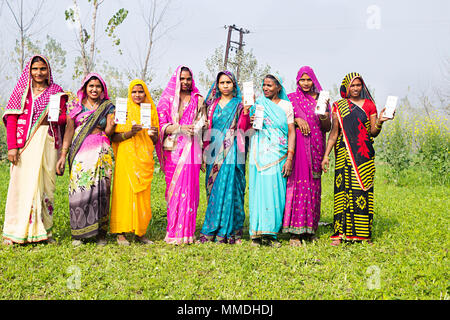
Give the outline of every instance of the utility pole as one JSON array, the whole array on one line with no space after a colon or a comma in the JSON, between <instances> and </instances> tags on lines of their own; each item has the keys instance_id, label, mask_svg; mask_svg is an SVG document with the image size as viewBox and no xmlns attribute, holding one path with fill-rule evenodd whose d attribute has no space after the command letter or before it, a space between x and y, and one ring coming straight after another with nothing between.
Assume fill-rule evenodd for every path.
<instances>
[{"instance_id":1,"label":"utility pole","mask_svg":"<svg viewBox=\"0 0 450 320\"><path fill-rule=\"evenodd\" d=\"M235 54L240 55L238 54L242 53L243 47L245 45L243 41L243 35L246 34L250 33L250 31L245 29L236 27L234 24L229 26L225 26L225 29L228 28L227 44L226 47L224 62L224 67L227 68L227 66L229 58L229 52L233 50L234 49L237 53ZM232 32L235 31L239 32L239 42L233 41L231 40ZM236 77L238 81L239 79L239 75L240 61L237 62L236 71ZM232 46L232 43L238 45L238 47L237 48Z\"/></svg>"}]
</instances>

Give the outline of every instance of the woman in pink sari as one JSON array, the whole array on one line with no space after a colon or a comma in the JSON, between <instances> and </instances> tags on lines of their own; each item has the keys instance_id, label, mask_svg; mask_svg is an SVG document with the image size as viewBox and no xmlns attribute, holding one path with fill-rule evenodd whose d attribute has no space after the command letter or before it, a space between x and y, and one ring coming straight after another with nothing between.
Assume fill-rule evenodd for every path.
<instances>
[{"instance_id":1,"label":"woman in pink sari","mask_svg":"<svg viewBox=\"0 0 450 320\"><path fill-rule=\"evenodd\" d=\"M299 70L296 78L297 86L296 91L288 95L289 99L293 105L296 128L296 147L292 173L289 177L287 183L287 193L282 232L291 234L290 245L295 246L301 246L301 240L314 240L320 218L321 204L321 162L325 148L325 135L331 128L329 105L325 115L314 114L321 87L311 67L305 66Z\"/></svg>"},{"instance_id":2,"label":"woman in pink sari","mask_svg":"<svg viewBox=\"0 0 450 320\"><path fill-rule=\"evenodd\" d=\"M164 172L167 186L165 195L167 204L167 218L168 222L165 242L172 244L193 243L195 240L196 218L199 201L199 175L202 159L201 131L204 125L205 119L203 104L203 99L195 85L192 72L189 68L180 65L172 76L159 101L157 108L160 124L160 134L156 149L163 173Z\"/></svg>"}]
</instances>

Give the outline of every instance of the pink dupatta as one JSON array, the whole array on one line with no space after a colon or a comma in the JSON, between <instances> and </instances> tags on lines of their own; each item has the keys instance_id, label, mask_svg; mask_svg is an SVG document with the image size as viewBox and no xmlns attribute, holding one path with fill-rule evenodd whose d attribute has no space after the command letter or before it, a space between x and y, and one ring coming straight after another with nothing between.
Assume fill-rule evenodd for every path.
<instances>
[{"instance_id":1,"label":"pink dupatta","mask_svg":"<svg viewBox=\"0 0 450 320\"><path fill-rule=\"evenodd\" d=\"M160 132L159 139L156 145L156 150L162 169L165 174L166 186L167 217L168 221L167 232L165 241L169 243L192 243L194 239L197 209L199 201L199 175L202 158L202 147L197 139L179 134L166 135L165 132L168 126L172 124L186 125L193 124L204 119L198 120L199 102L200 95L193 79L190 103L185 108L183 114L179 114L180 82L181 66L179 66L173 74L159 101L157 108L160 124ZM165 139L171 139L173 143L172 147L165 146Z\"/></svg>"}]
</instances>

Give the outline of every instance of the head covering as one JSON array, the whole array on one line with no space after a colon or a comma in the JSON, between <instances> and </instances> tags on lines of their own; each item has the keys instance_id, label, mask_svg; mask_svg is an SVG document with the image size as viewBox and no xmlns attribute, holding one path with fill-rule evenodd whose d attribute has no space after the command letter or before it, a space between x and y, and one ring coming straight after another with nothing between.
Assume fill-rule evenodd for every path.
<instances>
[{"instance_id":1,"label":"head covering","mask_svg":"<svg viewBox=\"0 0 450 320\"><path fill-rule=\"evenodd\" d=\"M355 79L360 79L362 83L363 87L362 91L361 92L361 98L366 99L370 99L373 103L374 101L362 77L359 73L353 72L346 75L343 80L340 87L340 93L341 97L345 99L349 98L349 89L352 83Z\"/></svg>"},{"instance_id":2,"label":"head covering","mask_svg":"<svg viewBox=\"0 0 450 320\"><path fill-rule=\"evenodd\" d=\"M81 88L77 91L77 96L80 102L85 98L87 98L87 94L84 87L90 80L94 77L98 78L101 83L103 87L103 91L101 95L100 96L101 101L105 99L109 100L108 92L106 84L100 75L96 73L89 73L84 79L82 82Z\"/></svg>"},{"instance_id":3,"label":"head covering","mask_svg":"<svg viewBox=\"0 0 450 320\"><path fill-rule=\"evenodd\" d=\"M94 77L98 78L101 83L103 87L103 91L101 95L100 96L100 100L110 100L108 93L107 87L105 82L99 74L95 73L89 73L84 79L80 88L77 92L77 99L72 101L71 105L68 106L68 110L70 118L75 118L75 117L82 109L82 103L83 99L87 98L87 94L85 91L85 85Z\"/></svg>"},{"instance_id":4,"label":"head covering","mask_svg":"<svg viewBox=\"0 0 450 320\"><path fill-rule=\"evenodd\" d=\"M276 74L269 74L264 77L264 78L261 85L261 88L263 88L264 81L268 76L272 76L277 80L281 87L281 89L279 93L278 92L278 96L280 99L289 101L286 91L283 85L282 77ZM268 99L263 94L262 96L263 98Z\"/></svg>"},{"instance_id":5,"label":"head covering","mask_svg":"<svg viewBox=\"0 0 450 320\"><path fill-rule=\"evenodd\" d=\"M192 70L188 67L180 64L172 75L169 81L167 86L162 93L160 99L158 103L158 110L162 109L166 110L167 109L173 121L178 122L177 119L179 104L181 84L180 81L181 69L184 67L190 71L192 78L191 93L191 97L195 97L200 94L198 89L195 84Z\"/></svg>"},{"instance_id":6,"label":"head covering","mask_svg":"<svg viewBox=\"0 0 450 320\"><path fill-rule=\"evenodd\" d=\"M156 106L151 96L147 86L144 81L139 79L135 79L129 83L128 91L127 108L128 112L127 117L126 124L117 124L115 131L118 132L125 132L131 130L133 120L137 123L140 123L140 105L136 104L133 100L131 95L133 89L137 84L142 86L146 96L144 102L145 103L151 103L151 122L153 127L159 128L159 124Z\"/></svg>"},{"instance_id":7,"label":"head covering","mask_svg":"<svg viewBox=\"0 0 450 320\"><path fill-rule=\"evenodd\" d=\"M307 74L311 79L313 83L313 85L311 89L313 92L318 93L323 90L318 80L312 68L308 66L302 66L298 72L296 79L296 85L297 83L296 91L296 95L300 99L301 103L310 102L315 103L315 99L309 94L303 91L299 83L300 78L305 74Z\"/></svg>"},{"instance_id":8,"label":"head covering","mask_svg":"<svg viewBox=\"0 0 450 320\"><path fill-rule=\"evenodd\" d=\"M152 182L154 166L153 154L154 146L148 134L148 129L143 129L127 141L127 143L117 142L112 143L113 150L117 161L119 161L119 157L125 159L122 163L126 163L126 167L119 171L122 173L127 172L126 178L120 177L121 181L125 181L129 182L134 193L138 193L147 189ZM140 124L140 105L133 102L131 92L136 85L142 85L146 96L144 103L150 103L152 111L151 116L151 122L153 127L159 127L158 117L155 104L152 99L148 88L143 80L137 79L131 81L128 88L127 111L127 117L126 124L117 124L114 132L123 132L130 131L132 126L132 120Z\"/></svg>"},{"instance_id":9,"label":"head covering","mask_svg":"<svg viewBox=\"0 0 450 320\"><path fill-rule=\"evenodd\" d=\"M27 63L8 101L3 117L6 126L6 115L11 114L21 114L23 113L27 97L32 83L31 70L31 62L35 57L39 57L43 59L47 65L48 69L48 88L40 94L36 100L34 101L32 127L40 117L42 113L46 108L49 102L51 95L63 91L61 87L53 82L53 79L49 62L45 56L41 55L34 55Z\"/></svg>"},{"instance_id":10,"label":"head covering","mask_svg":"<svg viewBox=\"0 0 450 320\"><path fill-rule=\"evenodd\" d=\"M221 93L219 89L219 80L222 75L225 75L229 77L233 83L233 96L236 97L240 98L241 96L241 91L239 87L236 79L233 73L227 70L224 70L219 72L214 83L212 85L205 99L205 102L208 107L216 100L221 97Z\"/></svg>"}]
</instances>

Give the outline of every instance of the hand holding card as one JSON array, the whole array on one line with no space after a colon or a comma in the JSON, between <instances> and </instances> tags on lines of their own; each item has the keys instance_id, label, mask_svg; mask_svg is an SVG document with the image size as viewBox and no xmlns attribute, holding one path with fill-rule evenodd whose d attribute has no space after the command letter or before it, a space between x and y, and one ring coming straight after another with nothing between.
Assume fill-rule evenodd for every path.
<instances>
[{"instance_id":1,"label":"hand holding card","mask_svg":"<svg viewBox=\"0 0 450 320\"><path fill-rule=\"evenodd\" d=\"M383 116L387 118L392 119L394 116L394 112L395 112L398 100L398 97L396 96L388 96L387 99Z\"/></svg>"},{"instance_id":2,"label":"hand holding card","mask_svg":"<svg viewBox=\"0 0 450 320\"><path fill-rule=\"evenodd\" d=\"M116 104L115 119L115 123L118 124L126 124L127 116L127 99L125 98L116 98Z\"/></svg>"}]
</instances>

